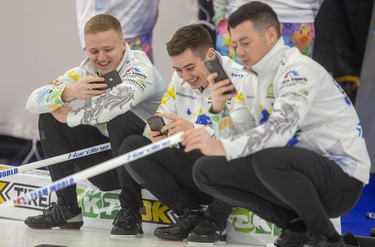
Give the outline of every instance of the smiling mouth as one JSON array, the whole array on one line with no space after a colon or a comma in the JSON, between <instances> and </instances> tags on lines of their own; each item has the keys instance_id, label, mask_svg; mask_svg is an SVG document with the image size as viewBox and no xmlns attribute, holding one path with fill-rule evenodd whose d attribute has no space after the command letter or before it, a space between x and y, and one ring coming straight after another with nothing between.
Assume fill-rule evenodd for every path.
<instances>
[{"instance_id":1,"label":"smiling mouth","mask_svg":"<svg viewBox=\"0 0 375 247\"><path fill-rule=\"evenodd\" d=\"M196 77L195 79L187 81L190 83L195 83L199 78L200 77Z\"/></svg>"},{"instance_id":2,"label":"smiling mouth","mask_svg":"<svg viewBox=\"0 0 375 247\"><path fill-rule=\"evenodd\" d=\"M107 61L109 62L97 63L101 66L105 66L109 65L111 61Z\"/></svg>"}]
</instances>

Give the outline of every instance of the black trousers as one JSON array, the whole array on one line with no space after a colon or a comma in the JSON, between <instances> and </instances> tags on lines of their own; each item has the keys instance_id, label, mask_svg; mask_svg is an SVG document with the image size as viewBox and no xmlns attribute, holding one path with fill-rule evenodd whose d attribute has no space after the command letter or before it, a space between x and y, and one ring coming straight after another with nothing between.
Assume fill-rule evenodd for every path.
<instances>
[{"instance_id":1,"label":"black trousers","mask_svg":"<svg viewBox=\"0 0 375 247\"><path fill-rule=\"evenodd\" d=\"M262 218L275 224L282 229L292 220L299 218L305 223L307 231L316 236L326 235L331 236L336 232L329 218L338 217L349 211L357 202L363 189L363 183L349 176L334 162L311 151L294 147L287 147L283 148L272 148L264 150L243 158L228 161L223 157L204 157L198 160L194 166L193 178L200 189L230 204L249 209Z\"/></svg>"},{"instance_id":2,"label":"black trousers","mask_svg":"<svg viewBox=\"0 0 375 247\"><path fill-rule=\"evenodd\" d=\"M330 72L346 93L352 102L355 103L362 67L367 41L367 37L370 32L369 27L370 25L374 0L325 0L322 5L315 20L315 29L316 35L313 58L326 69Z\"/></svg>"},{"instance_id":3,"label":"black trousers","mask_svg":"<svg viewBox=\"0 0 375 247\"><path fill-rule=\"evenodd\" d=\"M208 209L210 215L214 218L217 223L224 223L229 215L232 208L233 207L221 201L216 200L211 196L201 191L193 182L192 173L193 166L195 161L202 157L202 154L196 151L185 153L182 149L171 147L162 150L132 162L125 166L122 172L122 176L119 174L122 191L124 191L125 207L142 208L141 190L142 186L148 190L165 205L166 205L177 214L181 214L184 208L188 208L192 209L201 208L200 204L209 204ZM146 145L152 142L144 136L131 136L126 139L120 149L120 153L125 153Z\"/></svg>"},{"instance_id":4,"label":"black trousers","mask_svg":"<svg viewBox=\"0 0 375 247\"><path fill-rule=\"evenodd\" d=\"M118 155L119 148L124 139L128 136L136 134L142 135L145 125L144 121L131 112L120 115L108 122L107 126L109 133L109 138L102 135L97 128L89 125L80 125L72 128L65 124L61 123L54 118L50 113L46 114L41 114L39 118L39 130L41 143L44 154L47 158L102 144L108 142L111 144L111 150L98 153L76 159L63 162L49 166L50 176L51 174L52 182L73 174L77 171L83 170L108 160ZM95 186L104 191L120 189L116 168L107 172L100 174L89 179ZM73 209L78 209L76 189L76 184L58 191L57 190L56 195L64 200L67 206Z\"/></svg>"},{"instance_id":5,"label":"black trousers","mask_svg":"<svg viewBox=\"0 0 375 247\"><path fill-rule=\"evenodd\" d=\"M362 64L366 46L367 39L374 1L372 0L364 0L360 1L352 0L327 0L323 2L315 21L316 38L314 48L314 59L332 73L334 77L352 76L360 77Z\"/></svg>"}]
</instances>

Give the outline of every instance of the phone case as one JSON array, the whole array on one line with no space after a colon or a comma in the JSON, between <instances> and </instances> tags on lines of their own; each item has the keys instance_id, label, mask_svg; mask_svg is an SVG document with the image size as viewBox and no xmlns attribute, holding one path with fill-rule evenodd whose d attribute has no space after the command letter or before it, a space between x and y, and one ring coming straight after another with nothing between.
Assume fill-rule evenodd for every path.
<instances>
[{"instance_id":1,"label":"phone case","mask_svg":"<svg viewBox=\"0 0 375 247\"><path fill-rule=\"evenodd\" d=\"M101 76L105 79L105 83L107 83L108 87L106 88L112 88L117 85L122 83L122 80L120 76L116 70L111 71Z\"/></svg>"},{"instance_id":2,"label":"phone case","mask_svg":"<svg viewBox=\"0 0 375 247\"><path fill-rule=\"evenodd\" d=\"M107 73L101 76L102 77L106 80L104 82L102 81L92 82L89 84L97 84L106 83L107 85L107 87L105 88L97 88L93 90L103 90L110 89L117 85L122 83L122 80L120 76L116 70L114 70L112 71Z\"/></svg>"},{"instance_id":3,"label":"phone case","mask_svg":"<svg viewBox=\"0 0 375 247\"><path fill-rule=\"evenodd\" d=\"M221 81L229 78L221 65L218 59L214 59L212 60L208 60L204 61L204 63L208 71L211 73L217 72L218 74L219 75L215 78L215 82ZM236 93L236 90L234 89L232 90L227 91L223 94L231 94Z\"/></svg>"},{"instance_id":4,"label":"phone case","mask_svg":"<svg viewBox=\"0 0 375 247\"><path fill-rule=\"evenodd\" d=\"M165 123L162 117L158 116L154 116L147 119L148 126L149 125L151 129L151 130L156 131L160 131L161 129L165 124ZM162 135L167 135L168 131L165 131L160 134Z\"/></svg>"}]
</instances>

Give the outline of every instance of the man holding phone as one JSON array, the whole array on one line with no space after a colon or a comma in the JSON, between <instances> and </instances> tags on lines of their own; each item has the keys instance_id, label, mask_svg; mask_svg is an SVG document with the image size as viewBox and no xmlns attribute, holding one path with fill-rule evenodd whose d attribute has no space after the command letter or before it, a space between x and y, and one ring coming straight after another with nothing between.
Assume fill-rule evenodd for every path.
<instances>
[{"instance_id":1,"label":"man holding phone","mask_svg":"<svg viewBox=\"0 0 375 247\"><path fill-rule=\"evenodd\" d=\"M360 120L357 115L352 103L343 90L327 71L320 65L294 48L286 46L280 32L280 24L276 14L272 8L263 2L254 1L243 5L229 17L229 26L232 42L236 47L237 53L247 70L257 74L258 80L255 85L245 79L238 90L243 94L243 98L235 103L235 108L230 115L225 101L230 97L222 94L227 88L225 81L213 82L215 75L209 75L213 102L210 110L217 136L214 140L203 127L186 131L183 135L183 143L186 152L198 149L207 156L195 162L193 176L199 188L216 197L229 203L249 209L257 215L281 228L281 233L274 243L276 247L291 246L316 247L344 247L353 245L344 243L345 238L338 233L329 218L339 217L351 210L360 197L364 187L369 181L371 165ZM242 132L234 122L239 117L251 128Z\"/></svg>"},{"instance_id":2,"label":"man holding phone","mask_svg":"<svg viewBox=\"0 0 375 247\"><path fill-rule=\"evenodd\" d=\"M122 80L120 76L117 71L118 70L114 70L112 71L107 73L103 75L100 76L104 78L104 82L100 81L92 82L89 84L98 84L105 83L106 85L106 87L100 88L94 88L91 90L102 90L111 89L116 86L122 83Z\"/></svg>"},{"instance_id":3,"label":"man holding phone","mask_svg":"<svg viewBox=\"0 0 375 247\"><path fill-rule=\"evenodd\" d=\"M128 164L123 171L122 188L126 191L125 200L128 204L127 210L132 212L133 216L121 225L115 225L114 228L123 228L123 235L133 235L140 227L139 210L142 206L141 186L147 189L163 203L173 210L179 218L176 223L170 226L156 228L154 233L158 238L173 240L182 240L186 238L189 242L204 243L211 243L224 239L225 223L233 206L223 203L204 193L197 188L192 178L192 171L194 162L203 155L199 152L194 151L187 153L183 152L183 147L171 147ZM223 68L232 84L227 86L234 89L239 80L250 75L240 65L234 62L228 57L223 57L214 50L211 38L206 29L199 25L188 25L177 30L167 45L167 49L174 72L167 91L164 95L156 114L165 120L166 124L164 126L160 118L154 117L149 121L150 126L146 127L145 134L148 138L141 136L132 136L127 138L121 147L120 152L125 153L145 145L162 139L180 132L200 126L205 126L213 136L212 122L208 115L208 111L211 101L207 77L209 73L203 61L217 59ZM201 208L201 204L209 204L207 212ZM232 99L228 99L226 103L228 107L232 108ZM161 133L168 131L166 135L161 135Z\"/></svg>"},{"instance_id":4,"label":"man holding phone","mask_svg":"<svg viewBox=\"0 0 375 247\"><path fill-rule=\"evenodd\" d=\"M49 166L49 170L53 181L63 178L72 174L77 170L85 169L119 155L119 147L126 137L132 135L142 135L145 125L146 118L154 113L166 88L163 80L144 52L131 50L123 37L120 23L115 17L105 14L101 14L93 17L87 22L84 29L88 58L78 66L71 69L47 85L34 90L27 100L26 108L30 113L39 114L39 134L44 153L47 158L110 142L112 150L89 155L72 161L68 161ZM54 227L78 229L83 225L81 209L77 204L76 184L56 192L57 198L57 203L53 202L44 210L42 215L28 217L24 222L31 228L50 228ZM116 170L112 170L88 179L102 191L120 189ZM70 102L82 100L81 106L73 111ZM123 198L120 194L120 204L123 205Z\"/></svg>"}]
</instances>

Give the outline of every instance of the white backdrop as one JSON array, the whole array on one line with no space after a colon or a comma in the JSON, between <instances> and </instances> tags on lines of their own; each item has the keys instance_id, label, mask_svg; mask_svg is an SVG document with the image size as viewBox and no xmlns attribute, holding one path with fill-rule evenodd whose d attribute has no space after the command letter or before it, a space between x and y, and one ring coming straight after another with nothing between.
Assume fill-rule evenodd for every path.
<instances>
[{"instance_id":1,"label":"white backdrop","mask_svg":"<svg viewBox=\"0 0 375 247\"><path fill-rule=\"evenodd\" d=\"M68 69L77 65L85 58L80 48L80 44L77 27L75 9L75 1L57 0L39 0L35 1L23 0L13 0L11 1L3 1L0 10L0 25L1 29L0 42L0 135L9 135L29 139L38 138L37 121L37 116L28 113L25 109L25 104L28 96L35 88L44 85L53 80ZM169 81L172 71L165 48L165 44L171 37L177 28L192 23L197 14L196 0L160 0L159 17L154 32L154 39L153 43L155 64L167 82Z\"/></svg>"}]
</instances>

